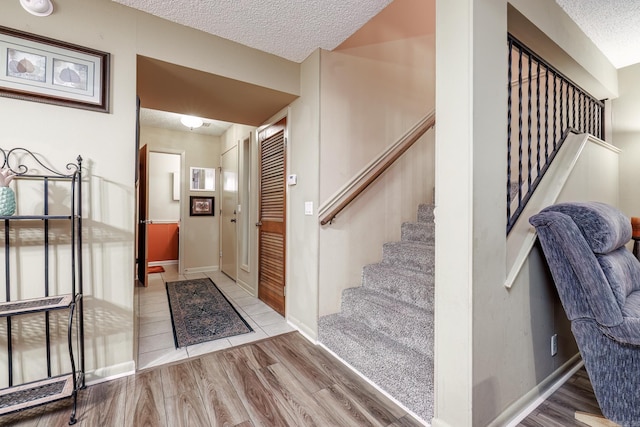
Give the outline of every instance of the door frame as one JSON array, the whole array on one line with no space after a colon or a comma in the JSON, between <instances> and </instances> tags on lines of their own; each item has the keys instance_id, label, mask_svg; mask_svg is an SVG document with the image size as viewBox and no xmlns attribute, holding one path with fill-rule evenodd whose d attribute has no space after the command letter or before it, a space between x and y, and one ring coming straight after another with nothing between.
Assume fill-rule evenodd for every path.
<instances>
[{"instance_id":1,"label":"door frame","mask_svg":"<svg viewBox=\"0 0 640 427\"><path fill-rule=\"evenodd\" d=\"M240 155L240 143L232 146L220 153L219 168L219 187L218 189L219 193L218 211L220 216L219 223L219 251L220 255L219 260L219 269L221 273L229 275L223 271L222 256L224 252L223 241L223 214L224 198L223 189L224 183L223 174L224 170L222 157L227 153L234 149L236 150L236 162L235 169L237 176L237 182L235 210L236 210L239 203L239 189L240 165L239 161ZM237 283L238 281L239 259L238 255L240 243L240 239L238 231L238 218L239 216L236 212L235 231L235 270L233 280Z\"/></svg>"},{"instance_id":2,"label":"door frame","mask_svg":"<svg viewBox=\"0 0 640 427\"><path fill-rule=\"evenodd\" d=\"M284 131L284 137L286 142L284 151L285 163L285 179L290 173L290 146L289 142L290 118L290 107L286 107L263 124L255 129L254 138L254 157L256 162L255 171L255 177L252 181L258 190L254 196L255 209L253 211L255 222L254 238L255 246L253 253L256 267L254 277L256 298L259 294L260 242L260 228L257 224L260 219L260 143L259 135L261 131L277 123L283 119L287 119ZM290 266L290 227L289 223L290 213L290 196L289 185L285 183L285 252L284 256L285 270L284 284L285 290L284 300L285 306L285 319L287 318L289 310L289 305L288 301L290 292L286 291L289 284Z\"/></svg>"},{"instance_id":3,"label":"door frame","mask_svg":"<svg viewBox=\"0 0 640 427\"><path fill-rule=\"evenodd\" d=\"M184 226L184 221L185 215L188 215L189 203L184 200L186 194L185 187L185 183L189 182L186 169L186 154L184 150L180 150L162 147L153 148L146 144L147 148L147 166L146 173L147 189L148 191L150 152L158 153L171 154L180 156L180 169L179 173L180 181L179 187L180 197L180 206L179 210L180 214L179 223L179 228ZM180 238L178 240L178 274L183 274L183 268L184 262L183 258L184 250L184 239ZM148 247L145 247L145 252L148 252Z\"/></svg>"}]
</instances>

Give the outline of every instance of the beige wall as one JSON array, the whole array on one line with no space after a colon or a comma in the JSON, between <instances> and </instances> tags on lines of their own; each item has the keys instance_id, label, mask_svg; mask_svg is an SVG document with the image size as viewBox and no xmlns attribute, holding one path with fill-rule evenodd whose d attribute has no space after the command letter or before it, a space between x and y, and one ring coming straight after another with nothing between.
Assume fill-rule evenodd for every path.
<instances>
[{"instance_id":1,"label":"beige wall","mask_svg":"<svg viewBox=\"0 0 640 427\"><path fill-rule=\"evenodd\" d=\"M321 57L320 204L328 200L382 152L396 141L434 108L435 84L435 43L433 34L374 43L333 52L323 51ZM326 315L339 311L342 289L361 285L362 266L381 261L383 242L400 240L400 224L407 221L416 221L418 204L432 201L434 184L434 130L424 136L379 179L339 215L332 224L320 228L320 240L319 315ZM425 13L425 22L431 17Z\"/></svg>"},{"instance_id":2,"label":"beige wall","mask_svg":"<svg viewBox=\"0 0 640 427\"><path fill-rule=\"evenodd\" d=\"M291 104L287 112L287 174L298 174L297 185L288 187L287 231L286 309L287 319L304 333L314 340L317 336L318 296L318 240L319 226L317 214L319 199L320 90L321 54L318 49L301 64L301 97ZM312 202L314 215L304 215L304 206L307 201Z\"/></svg>"},{"instance_id":3,"label":"beige wall","mask_svg":"<svg viewBox=\"0 0 640 427\"><path fill-rule=\"evenodd\" d=\"M640 169L638 165L640 158L640 63L619 70L619 88L620 96L612 101L613 112L612 116L613 144L624 151L620 159L620 204L623 211L629 216L640 216Z\"/></svg>"},{"instance_id":4,"label":"beige wall","mask_svg":"<svg viewBox=\"0 0 640 427\"><path fill-rule=\"evenodd\" d=\"M3 121L12 125L4 127L1 146L8 148L22 146L41 153L54 165L64 165L79 154L85 158L84 219L86 241L84 247L86 361L90 381L132 371L134 367L133 277L134 273L135 189L134 183L135 161L136 55L140 54L275 89L296 94L299 89L299 65L234 43L152 17L106 0L67 0L56 4L56 11L47 18L35 17L25 12L17 1L3 4L0 19L1 25L108 52L112 55L110 86L111 110L108 114L22 101L0 97ZM30 358L32 366L21 368L24 379L37 374L42 359ZM212 260L203 260L187 255L194 262L193 267L214 265ZM6 372L0 370L0 380L5 378Z\"/></svg>"},{"instance_id":5,"label":"beige wall","mask_svg":"<svg viewBox=\"0 0 640 427\"><path fill-rule=\"evenodd\" d=\"M219 178L217 171L220 161L221 138L189 132L175 131L151 127L141 127L140 135L141 139L141 145L147 145L150 151L175 153L184 155L184 163L182 167L181 184L183 199L180 205L180 215L181 219L180 230L180 264L185 273L201 271L214 270L219 269L219 215L198 217L189 215L189 204L190 196L215 196L216 211L219 207L220 197L217 191L207 192L200 191L194 192L189 190L190 174L190 167L216 168L216 184Z\"/></svg>"}]
</instances>

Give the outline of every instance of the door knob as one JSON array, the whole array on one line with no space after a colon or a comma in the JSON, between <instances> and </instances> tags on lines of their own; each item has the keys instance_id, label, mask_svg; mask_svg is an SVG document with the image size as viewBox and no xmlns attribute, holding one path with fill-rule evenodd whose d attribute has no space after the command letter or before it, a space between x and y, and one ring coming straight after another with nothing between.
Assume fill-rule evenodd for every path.
<instances>
[{"instance_id":1,"label":"door knob","mask_svg":"<svg viewBox=\"0 0 640 427\"><path fill-rule=\"evenodd\" d=\"M257 221L259 222L255 222L257 223L255 224L257 227L262 226L262 222L261 221Z\"/></svg>"},{"instance_id":2,"label":"door knob","mask_svg":"<svg viewBox=\"0 0 640 427\"><path fill-rule=\"evenodd\" d=\"M236 223L236 219L234 218L233 218L229 220L231 221L229 222Z\"/></svg>"}]
</instances>

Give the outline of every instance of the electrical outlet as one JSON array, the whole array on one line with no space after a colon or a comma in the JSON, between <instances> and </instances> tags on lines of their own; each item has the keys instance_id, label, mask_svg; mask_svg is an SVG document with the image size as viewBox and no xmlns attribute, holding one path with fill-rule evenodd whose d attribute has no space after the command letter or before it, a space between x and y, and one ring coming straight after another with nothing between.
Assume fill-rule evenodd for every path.
<instances>
[{"instance_id":1,"label":"electrical outlet","mask_svg":"<svg viewBox=\"0 0 640 427\"><path fill-rule=\"evenodd\" d=\"M551 356L555 356L556 355L558 351L557 334L555 334L551 336Z\"/></svg>"}]
</instances>

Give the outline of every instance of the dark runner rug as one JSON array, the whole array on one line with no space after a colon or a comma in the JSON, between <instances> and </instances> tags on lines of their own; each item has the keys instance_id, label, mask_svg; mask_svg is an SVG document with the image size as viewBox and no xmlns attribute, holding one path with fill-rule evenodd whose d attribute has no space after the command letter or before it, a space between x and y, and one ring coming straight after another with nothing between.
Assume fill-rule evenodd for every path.
<instances>
[{"instance_id":1,"label":"dark runner rug","mask_svg":"<svg viewBox=\"0 0 640 427\"><path fill-rule=\"evenodd\" d=\"M182 347L232 336L252 332L252 329L217 287L211 279L205 278L170 282L166 283L176 348Z\"/></svg>"}]
</instances>

